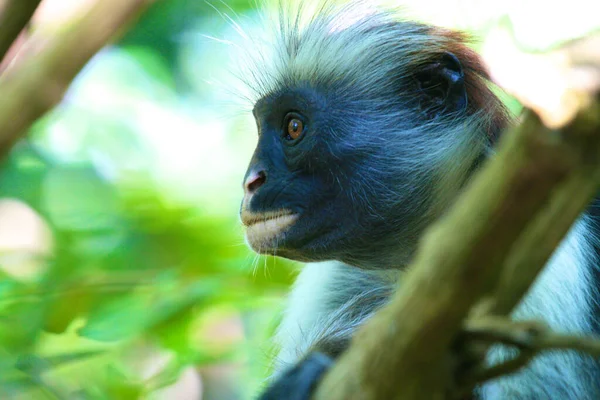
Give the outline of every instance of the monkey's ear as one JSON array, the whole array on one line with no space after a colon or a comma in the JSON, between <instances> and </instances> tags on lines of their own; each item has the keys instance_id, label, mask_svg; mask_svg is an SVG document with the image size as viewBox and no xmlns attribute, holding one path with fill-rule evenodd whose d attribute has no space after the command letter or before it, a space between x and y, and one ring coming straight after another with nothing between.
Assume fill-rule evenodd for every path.
<instances>
[{"instance_id":1,"label":"monkey's ear","mask_svg":"<svg viewBox=\"0 0 600 400\"><path fill-rule=\"evenodd\" d=\"M467 94L464 79L464 75L461 63L455 55L449 52L445 52L436 60L424 66L415 76L421 97L420 104L422 110L432 117L445 112L456 112L464 110L467 106Z\"/></svg>"}]
</instances>

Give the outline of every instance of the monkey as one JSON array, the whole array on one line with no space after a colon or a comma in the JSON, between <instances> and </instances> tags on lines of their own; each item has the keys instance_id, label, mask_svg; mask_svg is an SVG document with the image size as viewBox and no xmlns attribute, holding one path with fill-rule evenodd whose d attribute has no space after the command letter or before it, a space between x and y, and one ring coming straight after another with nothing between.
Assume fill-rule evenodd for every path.
<instances>
[{"instance_id":1,"label":"monkey","mask_svg":"<svg viewBox=\"0 0 600 400\"><path fill-rule=\"evenodd\" d=\"M255 251L306 263L293 285L275 340L280 349L275 361L275 373L261 399L309 399L318 380L348 346L354 331L384 305L397 287L425 228L445 212L483 163L494 156L494 149L502 131L514 121L493 90L489 77L465 34L403 19L397 10L377 7L356 1L343 5L324 2L306 19L301 9L280 12L277 30L268 54L261 53L251 66L246 83L253 94L252 108L259 139L243 181L244 195L239 212L248 244ZM588 216L582 215L561 243L530 290L511 316L516 319L542 319L559 332L595 333L594 305L598 298L594 285L594 230ZM539 356L520 372L478 386L473 396L486 400L507 399L539 400L544 399L576 400L600 398L600 367L593 358L572 352L549 352ZM492 365L512 357L510 350L493 347L486 360Z\"/></svg>"}]
</instances>

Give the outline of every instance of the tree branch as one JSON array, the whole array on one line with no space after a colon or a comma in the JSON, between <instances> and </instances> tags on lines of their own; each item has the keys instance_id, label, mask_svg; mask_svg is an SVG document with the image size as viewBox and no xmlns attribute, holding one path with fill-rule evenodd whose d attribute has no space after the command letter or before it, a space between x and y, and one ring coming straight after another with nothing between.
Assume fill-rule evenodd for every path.
<instances>
[{"instance_id":1,"label":"tree branch","mask_svg":"<svg viewBox=\"0 0 600 400\"><path fill-rule=\"evenodd\" d=\"M9 68L0 78L0 151L0 157L6 154L17 139L34 121L59 102L70 83L91 57L118 33L120 29L132 21L152 0L99 0L85 15L50 40L35 57L28 57L16 68Z\"/></svg>"},{"instance_id":2,"label":"tree branch","mask_svg":"<svg viewBox=\"0 0 600 400\"><path fill-rule=\"evenodd\" d=\"M598 101L587 111L579 115L573 123L561 130L552 130L545 127L534 113L527 113L520 125L504 134L497 155L483 167L446 216L433 225L424 235L415 258L402 280L402 285L390 302L357 332L350 348L326 375L316 391L314 399L443 399L457 387L451 361L455 356L452 347L472 307L494 288L506 265L519 266L528 259L521 244L544 243L543 249L553 247L597 191L600 149L600 124L597 117ZM535 264L524 266L537 272L525 274L532 277L542 268L546 259L541 251L534 257ZM585 182L586 188L579 200L572 203L573 185ZM547 232L567 227L545 246ZM567 211L559 221L551 220L550 216Z\"/></svg>"},{"instance_id":3,"label":"tree branch","mask_svg":"<svg viewBox=\"0 0 600 400\"><path fill-rule=\"evenodd\" d=\"M595 102L581 113L577 119L565 127L560 134L569 136L583 150L589 145L588 151L582 153L582 166L570 174L559 186L547 205L536 215L518 240L507 259L495 293L489 300L483 303L475 313L476 315L508 315L519 302L529 289L535 278L549 259L573 223L597 193L600 180L600 167L596 141L600 131L600 102Z\"/></svg>"},{"instance_id":4,"label":"tree branch","mask_svg":"<svg viewBox=\"0 0 600 400\"><path fill-rule=\"evenodd\" d=\"M6 0L4 4L0 3L0 61L1 63L13 43L20 33L28 23L39 4L42 0Z\"/></svg>"}]
</instances>

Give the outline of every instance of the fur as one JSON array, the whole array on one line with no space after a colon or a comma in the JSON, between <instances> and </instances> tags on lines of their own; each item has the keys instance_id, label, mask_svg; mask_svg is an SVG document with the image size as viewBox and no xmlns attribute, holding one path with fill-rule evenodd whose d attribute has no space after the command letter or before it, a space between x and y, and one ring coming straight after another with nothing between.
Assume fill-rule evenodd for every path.
<instances>
[{"instance_id":1,"label":"fur","mask_svg":"<svg viewBox=\"0 0 600 400\"><path fill-rule=\"evenodd\" d=\"M395 288L424 228L450 205L481 160L491 155L495 140L508 121L504 107L490 90L485 71L463 35L399 19L396 13L354 2L343 7L324 3L309 15L300 10L282 11L272 40L245 45L252 50L251 59L242 59L243 72L254 108L276 105L281 95L304 87L328 96L318 97L318 109L327 109L329 124L322 125L321 133L328 141L311 138L304 142L311 157L307 169L313 174L328 172L349 200L335 205L348 211L344 218L350 222L343 235L295 253L278 248L276 253L302 260L339 260L306 265L294 285L283 321L276 335L276 341L281 350L276 360L276 377L285 368L303 359L310 350L326 347L330 354L337 354L346 346L354 331L383 304ZM557 330L569 332L592 332L590 299L594 297L591 271L595 264L590 245L592 231L583 217L572 229L515 313L514 318L542 318ZM493 381L478 390L483 399L600 399L596 362L578 354L562 352L542 355L521 373ZM435 61L444 52L452 52L462 63L468 101L467 109L432 118L425 118L418 101L420 95L414 85L414 71ZM255 195L253 201L267 204L288 195L292 206L295 198L290 185L273 197ZM489 361L494 364L509 356L509 351L499 348L490 351ZM335 210L326 210L319 221L325 221ZM347 240L359 235L357 242Z\"/></svg>"},{"instance_id":2,"label":"fur","mask_svg":"<svg viewBox=\"0 0 600 400\"><path fill-rule=\"evenodd\" d=\"M299 361L312 349L319 348L319 343L325 336L330 340L348 342L354 330L369 318L393 291L402 271L366 271L336 262L307 264L300 274L291 292L284 317L275 337L276 344L282 349L276 359L276 375ZM593 321L590 301L592 297L592 268L595 258L592 252L589 239L593 234L585 219L578 222L561 244L528 294L514 312L515 319L542 319L558 332L581 333L593 333ZM569 400L592 400L600 397L600 383L597 363L592 358L573 352L547 352L538 357L523 371L488 383L478 390L480 397L487 400L515 399L530 400L552 399ZM489 363L496 363L511 357L512 352L500 347L490 350Z\"/></svg>"}]
</instances>

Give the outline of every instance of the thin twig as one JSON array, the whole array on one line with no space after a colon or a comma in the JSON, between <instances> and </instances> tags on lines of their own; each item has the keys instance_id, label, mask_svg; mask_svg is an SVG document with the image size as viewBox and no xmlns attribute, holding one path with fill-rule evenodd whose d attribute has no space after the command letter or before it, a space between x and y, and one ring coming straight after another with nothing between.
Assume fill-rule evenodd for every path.
<instances>
[{"instance_id":1,"label":"thin twig","mask_svg":"<svg viewBox=\"0 0 600 400\"><path fill-rule=\"evenodd\" d=\"M465 386L461 388L460 392L453 396L455 398L461 398L466 394L471 392L471 387L478 385L491 380L517 372L528 364L535 355L535 352L527 349L522 349L515 357L501 363L491 366L478 365L469 371L469 374L464 376L462 382Z\"/></svg>"},{"instance_id":2,"label":"thin twig","mask_svg":"<svg viewBox=\"0 0 600 400\"><path fill-rule=\"evenodd\" d=\"M534 357L544 351L557 350L564 350L579 351L595 357L600 357L600 337L595 337L557 333L553 331L544 323L537 321L513 321L507 318L495 317L487 317L468 322L463 331L464 340L477 341L483 341L488 346L500 344L516 347L519 352L515 357L502 363L491 366L486 366L484 361L469 369L467 373L460 377L461 391L470 391L472 387L494 378L512 373L527 365Z\"/></svg>"},{"instance_id":3,"label":"thin twig","mask_svg":"<svg viewBox=\"0 0 600 400\"><path fill-rule=\"evenodd\" d=\"M547 325L540 321L512 321L511 319L503 317L487 317L468 321L462 332L463 337L468 340L486 341L493 344L496 343L513 346L520 348L531 348L534 342L548 329Z\"/></svg>"}]
</instances>

